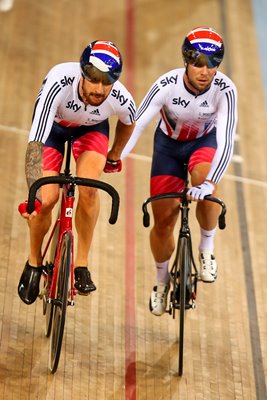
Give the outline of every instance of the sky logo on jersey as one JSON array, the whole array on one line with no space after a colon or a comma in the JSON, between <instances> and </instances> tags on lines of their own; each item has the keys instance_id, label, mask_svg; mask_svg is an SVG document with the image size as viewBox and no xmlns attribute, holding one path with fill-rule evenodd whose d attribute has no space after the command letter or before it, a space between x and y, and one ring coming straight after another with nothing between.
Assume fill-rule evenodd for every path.
<instances>
[{"instance_id":1,"label":"sky logo on jersey","mask_svg":"<svg viewBox=\"0 0 267 400\"><path fill-rule=\"evenodd\" d=\"M214 85L219 86L221 91L222 91L230 87L226 82L225 83L221 77L221 79L215 78L214 81Z\"/></svg>"},{"instance_id":2,"label":"sky logo on jersey","mask_svg":"<svg viewBox=\"0 0 267 400\"><path fill-rule=\"evenodd\" d=\"M173 98L172 103L174 105L179 105L185 108L190 104L190 101L187 101L183 99L180 97L178 98Z\"/></svg>"},{"instance_id":3,"label":"sky logo on jersey","mask_svg":"<svg viewBox=\"0 0 267 400\"><path fill-rule=\"evenodd\" d=\"M108 72L113 70L119 68L120 64L120 55L118 49L111 42L101 41L97 41L92 47L90 56L89 61L91 63L102 72Z\"/></svg>"},{"instance_id":4,"label":"sky logo on jersey","mask_svg":"<svg viewBox=\"0 0 267 400\"><path fill-rule=\"evenodd\" d=\"M177 84L178 76L179 75L174 75L176 76L167 77L161 80L160 82L163 87L172 83Z\"/></svg>"},{"instance_id":5,"label":"sky logo on jersey","mask_svg":"<svg viewBox=\"0 0 267 400\"><path fill-rule=\"evenodd\" d=\"M64 87L70 85L72 85L74 81L75 78L74 77L70 78L72 77L68 77L64 76L64 77L60 82L63 88Z\"/></svg>"},{"instance_id":6,"label":"sky logo on jersey","mask_svg":"<svg viewBox=\"0 0 267 400\"><path fill-rule=\"evenodd\" d=\"M120 90L113 89L111 93L111 97L112 96L119 100L119 101L122 106L126 104L128 100L123 94L121 94Z\"/></svg>"},{"instance_id":7,"label":"sky logo on jersey","mask_svg":"<svg viewBox=\"0 0 267 400\"><path fill-rule=\"evenodd\" d=\"M77 105L74 101L73 99L72 101L68 101L66 108L68 109L72 109L74 112L78 112L81 108L81 106Z\"/></svg>"}]
</instances>

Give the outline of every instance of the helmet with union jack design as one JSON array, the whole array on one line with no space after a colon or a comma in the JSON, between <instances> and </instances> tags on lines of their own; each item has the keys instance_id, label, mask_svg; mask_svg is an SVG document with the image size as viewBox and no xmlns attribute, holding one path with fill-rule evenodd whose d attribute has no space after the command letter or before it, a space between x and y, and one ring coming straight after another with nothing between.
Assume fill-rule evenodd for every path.
<instances>
[{"instance_id":1,"label":"helmet with union jack design","mask_svg":"<svg viewBox=\"0 0 267 400\"><path fill-rule=\"evenodd\" d=\"M195 28L187 34L182 46L182 53L185 65L191 64L197 67L201 67L205 65L209 68L214 68L219 66L223 59L224 53L224 46L222 38L213 28L208 27L204 26L200 26Z\"/></svg>"},{"instance_id":2,"label":"helmet with union jack design","mask_svg":"<svg viewBox=\"0 0 267 400\"><path fill-rule=\"evenodd\" d=\"M120 53L118 49L115 44L109 41L100 40L96 40L89 44L84 50L81 56L80 61L81 72L83 77L93 83L101 82L105 85L110 85L119 79L122 69L122 58Z\"/></svg>"}]
</instances>

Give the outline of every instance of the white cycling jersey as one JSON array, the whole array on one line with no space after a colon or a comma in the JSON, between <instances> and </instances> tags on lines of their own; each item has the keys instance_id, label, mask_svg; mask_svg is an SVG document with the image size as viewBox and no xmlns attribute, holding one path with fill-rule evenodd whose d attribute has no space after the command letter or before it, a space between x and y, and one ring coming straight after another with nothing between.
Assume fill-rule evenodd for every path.
<instances>
[{"instance_id":1,"label":"white cycling jersey","mask_svg":"<svg viewBox=\"0 0 267 400\"><path fill-rule=\"evenodd\" d=\"M224 74L218 71L217 72L209 89L197 95L190 91L185 85L183 77L185 72L185 68L180 68L169 71L158 78L151 87L138 108L136 116L136 125L132 135L122 153L122 159L126 157L133 148L143 131L156 115L160 114L158 125L165 134L177 141L187 141L196 140L201 137L208 134L216 127L217 149L207 179L216 183L220 180L230 161L233 152L234 138L237 121L237 92L234 83Z\"/></svg>"},{"instance_id":2,"label":"white cycling jersey","mask_svg":"<svg viewBox=\"0 0 267 400\"><path fill-rule=\"evenodd\" d=\"M82 100L78 92L79 82L81 77L80 64L76 62L69 62L56 65L48 73L39 92L35 107L32 124L29 136L29 141L39 141L44 143L48 137L54 121L67 127L82 126L80 125L90 126L95 125L107 119L115 114L123 124L129 125L134 122L135 112L135 104L132 96L122 83L116 81L113 86L110 93L104 102L98 106L85 105Z\"/></svg>"}]
</instances>

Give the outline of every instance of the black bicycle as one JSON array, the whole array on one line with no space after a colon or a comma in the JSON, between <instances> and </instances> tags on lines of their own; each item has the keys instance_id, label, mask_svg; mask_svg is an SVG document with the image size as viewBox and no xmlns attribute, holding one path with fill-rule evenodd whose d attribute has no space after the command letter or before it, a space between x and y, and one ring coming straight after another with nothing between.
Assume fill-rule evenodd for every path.
<instances>
[{"instance_id":1,"label":"black bicycle","mask_svg":"<svg viewBox=\"0 0 267 400\"><path fill-rule=\"evenodd\" d=\"M150 216L147 209L147 204L161 199L174 198L180 199L176 206L180 208L180 219L181 223L177 243L175 257L170 272L172 288L169 293L169 308L165 311L175 318L176 310L179 310L180 319L179 324L179 352L178 373L181 377L183 373L184 334L185 311L190 309L194 309L196 305L197 284L200 279L198 270L195 263L193 254L191 233L189 225L189 211L191 202L187 197L188 186L182 192L174 192L157 195L149 198L144 202L142 207L143 213L143 225L147 228L150 224ZM218 224L220 229L225 229L225 221L226 207L223 201L218 198L208 195L204 199L210 201L217 203L221 206L221 213L219 216Z\"/></svg>"}]
</instances>

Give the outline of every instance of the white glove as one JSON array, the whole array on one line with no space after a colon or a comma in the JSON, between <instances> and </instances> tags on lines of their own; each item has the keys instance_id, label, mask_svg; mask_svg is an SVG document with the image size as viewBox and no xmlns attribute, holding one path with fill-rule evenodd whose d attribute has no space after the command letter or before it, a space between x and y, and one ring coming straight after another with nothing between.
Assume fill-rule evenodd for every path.
<instances>
[{"instance_id":1,"label":"white glove","mask_svg":"<svg viewBox=\"0 0 267 400\"><path fill-rule=\"evenodd\" d=\"M210 195L212 194L214 190L214 186L211 182L207 181L204 181L201 185L192 187L188 190L187 195L188 195L194 200L203 200L206 195Z\"/></svg>"}]
</instances>

